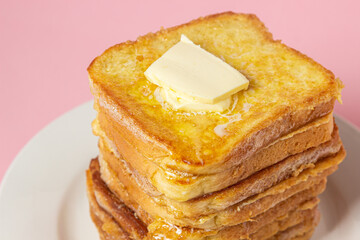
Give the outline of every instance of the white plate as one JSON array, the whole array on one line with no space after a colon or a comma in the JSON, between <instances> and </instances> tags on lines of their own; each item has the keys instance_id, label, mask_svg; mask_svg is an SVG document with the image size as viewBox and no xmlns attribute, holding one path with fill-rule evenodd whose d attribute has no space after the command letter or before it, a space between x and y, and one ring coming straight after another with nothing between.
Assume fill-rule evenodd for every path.
<instances>
[{"instance_id":1,"label":"white plate","mask_svg":"<svg viewBox=\"0 0 360 240\"><path fill-rule=\"evenodd\" d=\"M5 175L0 190L0 240L54 240L99 240L98 235L89 217L85 188L85 171L89 163L89 160L97 155L97 138L92 135L90 124L96 115L92 107L92 102L88 102L62 116L40 131L23 149L18 155ZM337 118L337 122L348 156L337 172L329 178L327 190L321 197L320 207L322 214L322 219L313 239L335 240L344 239L360 239L360 158L360 132L343 120Z\"/></svg>"}]
</instances>

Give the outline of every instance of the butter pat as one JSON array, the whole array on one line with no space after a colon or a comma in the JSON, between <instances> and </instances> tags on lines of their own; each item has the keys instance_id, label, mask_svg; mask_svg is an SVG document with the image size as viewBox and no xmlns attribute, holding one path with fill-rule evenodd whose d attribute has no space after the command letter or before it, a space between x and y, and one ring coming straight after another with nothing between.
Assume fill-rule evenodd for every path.
<instances>
[{"instance_id":1,"label":"butter pat","mask_svg":"<svg viewBox=\"0 0 360 240\"><path fill-rule=\"evenodd\" d=\"M191 101L177 97L176 93L171 90L166 90L163 88L160 89L160 94L163 100L164 100L171 105L173 109L177 110L196 111L205 111L218 112L222 112L229 108L231 104L231 97L229 97L216 103L212 104L203 103L194 101Z\"/></svg>"},{"instance_id":2,"label":"butter pat","mask_svg":"<svg viewBox=\"0 0 360 240\"><path fill-rule=\"evenodd\" d=\"M171 48L151 65L144 73L148 80L162 88L162 94L165 100L172 105L180 103L180 105L196 105L203 104L203 107L207 108L211 105L220 103L221 107L215 106L211 111L222 111L222 109L229 107L231 100L231 95L243 89L247 89L249 82L241 73L219 58L208 52L196 45L190 40L186 36L182 35L181 40Z\"/></svg>"}]
</instances>

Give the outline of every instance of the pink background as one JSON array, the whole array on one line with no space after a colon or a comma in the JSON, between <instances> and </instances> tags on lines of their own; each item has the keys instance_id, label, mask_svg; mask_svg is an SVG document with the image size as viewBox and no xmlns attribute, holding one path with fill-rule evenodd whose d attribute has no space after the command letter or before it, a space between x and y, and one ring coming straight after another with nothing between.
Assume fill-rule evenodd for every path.
<instances>
[{"instance_id":1,"label":"pink background","mask_svg":"<svg viewBox=\"0 0 360 240\"><path fill-rule=\"evenodd\" d=\"M93 58L112 45L129 39L133 40L139 35L158 30L162 26L167 27L176 25L204 15L231 10L236 12L255 13L263 21L276 38L310 56L335 73L346 85L343 94L344 105L336 105L336 113L346 118L360 127L360 113L359 109L360 95L360 16L359 12L360 4L356 1L345 0L267 1L232 1L228 0L210 1L183 0L179 1L150 1L88 0L84 1L74 0L51 1L29 0L2 1L0 3L0 107L1 111L0 120L0 180L17 153L38 131L55 118L74 107L93 98L89 92L86 68Z\"/></svg>"}]
</instances>

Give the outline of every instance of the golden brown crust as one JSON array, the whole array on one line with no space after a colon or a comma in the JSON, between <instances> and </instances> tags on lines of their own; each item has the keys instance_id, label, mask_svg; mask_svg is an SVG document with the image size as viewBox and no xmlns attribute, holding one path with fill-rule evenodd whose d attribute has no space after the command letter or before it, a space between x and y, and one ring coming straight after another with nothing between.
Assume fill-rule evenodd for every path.
<instances>
[{"instance_id":1,"label":"golden brown crust","mask_svg":"<svg viewBox=\"0 0 360 240\"><path fill-rule=\"evenodd\" d=\"M221 230L221 231L215 234L211 231L207 231L199 232L198 231L184 228L181 228L180 230L172 225L169 225L163 222L152 224L148 226L149 231L148 235L148 239L167 239L178 240L182 239L201 240L216 240L214 239L223 240L228 240L235 239L233 240L244 239L257 239L259 240L266 239L276 234L280 231L283 231L288 228L291 228L295 225L300 225L308 219L309 219L310 224L316 212L316 206L311 209L301 210L301 209L289 212L283 216L276 219L272 222L262 226L257 231L250 234L243 234L243 232L251 229L251 226L242 226L244 225L235 226ZM256 225L256 221L251 222ZM315 197L314 202L318 201ZM245 228L249 227L249 229Z\"/></svg>"},{"instance_id":2,"label":"golden brown crust","mask_svg":"<svg viewBox=\"0 0 360 240\"><path fill-rule=\"evenodd\" d=\"M111 215L103 210L98 204L93 190L94 186L92 179L92 175L90 169L86 171L86 180L88 200L89 200L90 215L95 225L98 230L101 240L122 240L122 239L126 240L130 239L128 233L121 228L115 221ZM97 159L93 159L91 163L98 160Z\"/></svg>"},{"instance_id":3,"label":"golden brown crust","mask_svg":"<svg viewBox=\"0 0 360 240\"><path fill-rule=\"evenodd\" d=\"M135 44L140 40L149 40L149 41L155 37L160 37L167 34L165 33L176 31L186 26L191 26L195 24L200 24L204 21L208 20L215 19L220 16L221 17L229 16L234 15L240 15L231 11L226 12L220 13L210 15L196 19L189 22L165 29L161 29L155 33L149 33L143 36L139 36L137 40L133 41L129 40L125 42L115 45L107 49L103 54L110 52L115 49L119 49L126 48ZM272 39L272 35L265 26L255 14L239 14L241 15L253 21L253 22L267 39ZM100 57L99 55L91 62L87 70L90 73L96 74L93 71L95 67L94 66Z\"/></svg>"},{"instance_id":4,"label":"golden brown crust","mask_svg":"<svg viewBox=\"0 0 360 240\"><path fill-rule=\"evenodd\" d=\"M90 213L92 220L94 223L98 231L100 239L103 240L130 240L129 236L128 235L113 219L109 214L109 218L111 222L104 222L96 215L103 214L107 214L106 212L102 212L98 210L97 211L91 208L90 209ZM103 230L103 226L105 226L104 228Z\"/></svg>"},{"instance_id":5,"label":"golden brown crust","mask_svg":"<svg viewBox=\"0 0 360 240\"><path fill-rule=\"evenodd\" d=\"M134 146L138 146L143 153L151 156L154 162L165 169L175 169L196 174L218 172L235 165L275 139L302 126L306 123L326 114L331 111L342 86L332 73L302 54L274 40L263 24L254 15L238 14L228 12L198 19L186 24L141 37L136 41L119 44L107 50L90 65L88 69L91 80L92 90L100 111L108 113L119 125L127 141ZM203 43L204 47L218 55L225 51L230 52L226 47L238 44L231 37L234 31L229 34L221 33L227 29L221 25L231 26L241 32L242 38L235 38L247 52L242 52L241 48L237 48L245 62L229 59L229 54L224 54L226 61L243 71L251 81L251 89L265 90L256 85L259 78L272 79L271 83L276 84L277 77L287 75L285 85L299 75L304 76L299 83L293 84L297 87L292 94L287 95L286 87L273 92L285 97L281 97L277 100L286 99L274 107L270 106L276 99L257 104L256 110L251 110L251 114L243 114L246 124L237 122L229 126L229 137L218 138L211 130L218 124L223 124L225 118L208 115L192 117L184 117L162 109L160 104L143 96L140 89L149 88L151 93L155 87L144 80L143 72L154 60L176 42L181 33L189 33L198 42ZM225 46L216 47L212 33L219 37L224 36L230 43ZM182 124L174 124L180 122L188 124L189 131L183 137L177 130ZM263 52L257 52L251 60L244 55L256 48ZM212 141L208 144L198 140L208 138ZM262 69L256 65L265 66L265 60L269 69ZM205 125L198 122L197 118L204 118ZM193 130L198 128L197 134L190 134ZM243 98L238 104L240 108L244 102ZM305 92L303 84L309 87ZM271 54L270 49L276 52ZM257 67L252 67L253 62ZM244 94L250 94L249 90ZM124 71L130 72L125 75Z\"/></svg>"},{"instance_id":6,"label":"golden brown crust","mask_svg":"<svg viewBox=\"0 0 360 240\"><path fill-rule=\"evenodd\" d=\"M297 203L289 199L285 201L273 208L261 214L252 220L239 225L224 229L219 232L212 232L205 229L205 234L198 230L194 229L189 232L186 228L182 228L182 236L187 236L191 238L195 237L200 239L208 235L209 239L232 239L231 236L236 234L237 238L248 236L262 228L268 229L270 224L273 233L280 231L282 225L290 226L297 225L316 210L312 207L317 205L318 200L314 197L312 200L306 201L320 192L325 188L325 181L320 184L314 186L312 191L308 191L308 193L303 193L302 201ZM132 233L128 233L135 239L143 239L143 233L141 228L136 223L137 219L133 212L128 209L126 205L122 205L120 209L124 212L125 216L119 219L116 215L119 209L117 206L121 200L115 197L108 198L113 194L108 189L103 187L105 184L99 179L93 179L98 177L99 167L94 160L92 161L89 172L87 181L94 184L88 184L88 194L99 197L91 197L92 201L97 201L106 198L110 201L105 202L105 208L99 207L102 203L96 202L91 204L91 206L98 205L97 208L92 208L92 215L96 216L101 215L110 215L113 222L107 224L108 231L104 231L104 226L103 222L95 217L93 222L98 226L100 235L111 236L112 232L116 233L125 226ZM160 222L153 222L149 229L152 229L156 226L155 232L151 232L147 237L155 236L161 231L161 234L178 234L179 230L168 228L162 230L158 227L168 223ZM264 235L264 231L261 231L255 235ZM107 240L112 238L103 238Z\"/></svg>"},{"instance_id":7,"label":"golden brown crust","mask_svg":"<svg viewBox=\"0 0 360 240\"><path fill-rule=\"evenodd\" d=\"M343 159L345 154L342 150L337 154L335 158L331 157L319 162L320 165L316 164L314 169L304 170L306 168L312 166L320 156L316 157L312 155L308 158L304 158L301 154L296 157L291 157L286 160L257 173L250 177L231 187L210 195L204 196L200 198L184 202L177 202L162 196L153 197L152 200L145 192L141 191L141 185L135 184L137 179L133 177L133 172L124 166L126 162L122 161L105 151L101 153L101 160L104 160L102 171L103 179L108 183L110 188L114 191L118 186L111 183L111 177L105 175L106 165L108 162L111 169L118 169L117 174L117 178L127 186L129 192L136 195L138 200L148 202L149 206L154 201L165 209L161 211L157 208L156 212L162 217L169 215L179 219L187 217L195 219L202 215L206 215L218 212L236 204L249 197L265 190L276 183L276 179L283 180L287 178L296 171L296 174L304 171L305 176L310 173L313 176L326 169L338 165ZM338 138L324 145L320 151L324 157L338 151L341 144ZM146 210L150 212L155 212L155 207ZM284 174L287 170L285 169L290 169L289 175ZM303 177L300 181L306 181L307 177ZM319 153L318 149L310 150Z\"/></svg>"},{"instance_id":8,"label":"golden brown crust","mask_svg":"<svg viewBox=\"0 0 360 240\"><path fill-rule=\"evenodd\" d=\"M137 193L135 199L133 196L134 192L128 184L126 193L124 189L112 187L117 196L121 196L123 200L128 206L134 210L141 208L144 208L150 212L154 216L160 216L177 225L198 227L207 229L212 228L220 228L223 226L229 226L243 222L245 222L256 217L257 216L278 204L277 208L286 209L290 209L306 199L304 196L310 196L310 192L306 189L312 186L321 184L320 183L325 177L333 172L336 168L336 165L322 172L318 176L308 178L307 182L302 182L293 186L284 187L280 186L274 191L273 195L268 195L264 194L245 201L224 211L207 216L204 215L194 219L186 218L177 219L170 215L164 215L164 209L154 203L155 202L144 201L142 193ZM323 187L311 195L315 196L321 192ZM142 211L137 215L142 219ZM115 179L114 184L118 183ZM280 202L285 201L284 204Z\"/></svg>"},{"instance_id":9,"label":"golden brown crust","mask_svg":"<svg viewBox=\"0 0 360 240\"><path fill-rule=\"evenodd\" d=\"M342 150L334 158L332 157L323 160L312 169L306 170L298 176L290 178L274 186L268 190L225 209L221 209L209 211L206 206L207 202L189 203L185 205L183 203L178 205L170 201L162 201L156 198L152 198L142 191L135 181L130 177L129 173L125 170L122 175L116 175L108 166L105 161L101 160L101 171L103 180L107 182L108 186L115 194L123 199L127 205L133 209L140 209L138 216L143 217L145 212L146 216L151 215L155 218L159 217L164 218L168 221L178 225L187 225L202 228L217 228L226 225L231 225L246 221L246 219L252 218L259 214L263 211L272 207L276 204L304 190L313 184L315 184L323 178L334 172L337 168L337 164L341 162L345 155ZM216 199L221 203L227 204L225 200Z\"/></svg>"},{"instance_id":10,"label":"golden brown crust","mask_svg":"<svg viewBox=\"0 0 360 240\"><path fill-rule=\"evenodd\" d=\"M147 232L146 226L140 220L133 216L133 212L122 203L117 197L113 195L102 180L100 176L99 168L99 164L97 160L93 159L90 164L89 168L89 172L91 175L92 188L98 207L109 213L114 219L121 227L123 229L133 238L140 239L144 238Z\"/></svg>"},{"instance_id":11,"label":"golden brown crust","mask_svg":"<svg viewBox=\"0 0 360 240\"><path fill-rule=\"evenodd\" d=\"M262 169L277 163L287 157L304 151L308 149L330 140L333 129L333 120L331 114L317 120L306 125L297 132L284 136L286 139L280 139L246 159L240 164L221 172L213 174L202 174L200 175L186 174L180 172L165 170L160 167L144 156L135 147L130 145L124 138L116 138L117 142L117 146L121 146L121 150L117 152L117 148L101 128L102 127L113 136L118 130L109 121L105 114L99 112L98 119L93 122L93 132L100 137L99 147L102 152L104 148L109 149L117 156L122 156L126 159L130 166L138 171L141 176L145 177L148 182L156 188L146 191L151 195L158 195L163 194L168 197L177 200L182 201L220 190L234 184L256 172Z\"/></svg>"},{"instance_id":12,"label":"golden brown crust","mask_svg":"<svg viewBox=\"0 0 360 240\"><path fill-rule=\"evenodd\" d=\"M93 219L95 225L98 229L100 237L101 240L126 240L131 239L126 235L119 235L113 232L112 231L112 235L102 230L101 226L103 225L103 221L102 223L93 212L92 209L90 210L91 216L94 216ZM289 240L308 240L312 236L314 229L314 227L307 232L301 235L297 234L295 235L298 235L294 237ZM279 232L274 236L266 239L269 240L288 239L284 236L289 236L288 231L287 233L286 229L280 232ZM294 218L291 218L291 222L290 221L286 224L282 223L278 223L280 224L282 228L287 226L291 226L291 224L294 220ZM265 232L265 228L258 232L260 233L256 233L257 236L262 235L260 239L264 239L265 233L261 234L261 232ZM296 226L299 230L299 232L303 232L304 230L301 223ZM118 226L114 221L113 224L114 222L116 229L117 227L116 231L120 232L123 231L120 226ZM266 229L269 229L268 225L267 227L266 225ZM253 238L256 237L254 233ZM273 230L269 232L273 232L275 230ZM304 213L302 215L306 213L304 211ZM270 225L274 225L273 223ZM149 240L149 238L145 238L147 239ZM289 218L287 219L290 220Z\"/></svg>"}]
</instances>

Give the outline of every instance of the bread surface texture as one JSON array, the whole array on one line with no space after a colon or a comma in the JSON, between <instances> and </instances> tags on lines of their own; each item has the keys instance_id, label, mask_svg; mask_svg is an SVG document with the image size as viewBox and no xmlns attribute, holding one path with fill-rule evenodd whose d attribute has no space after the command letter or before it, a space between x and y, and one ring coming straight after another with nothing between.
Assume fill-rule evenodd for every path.
<instances>
[{"instance_id":1,"label":"bread surface texture","mask_svg":"<svg viewBox=\"0 0 360 240\"><path fill-rule=\"evenodd\" d=\"M254 15L227 12L198 19L186 24L142 36L135 41L128 41L111 47L93 61L88 69L91 87L99 111L104 111L118 124L125 140L154 162L165 169L195 173L206 173L217 172L218 167L226 163L230 166L238 164L255 152L280 137L315 119L331 112L336 98L340 98L342 83L334 77L333 73L323 67L308 57L274 39L262 22ZM240 91L233 96L233 109L223 113L215 113L175 111L165 103L158 100L154 94L157 86L148 81L144 75L145 70L157 59L180 40L180 34L184 34L196 44L225 61L243 74L251 82L247 91ZM225 133L220 136L217 131L220 127Z\"/></svg>"}]
</instances>

